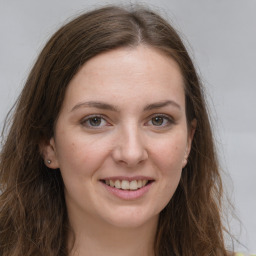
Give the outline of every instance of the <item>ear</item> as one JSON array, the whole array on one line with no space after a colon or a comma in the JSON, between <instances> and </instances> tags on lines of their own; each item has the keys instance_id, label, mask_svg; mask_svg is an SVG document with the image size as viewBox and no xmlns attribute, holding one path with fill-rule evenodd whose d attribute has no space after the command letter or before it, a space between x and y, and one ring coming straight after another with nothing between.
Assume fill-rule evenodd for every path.
<instances>
[{"instance_id":1,"label":"ear","mask_svg":"<svg viewBox=\"0 0 256 256\"><path fill-rule=\"evenodd\" d=\"M59 163L58 161L56 147L54 138L52 137L51 139L47 141L43 141L41 142L39 148L40 146L40 151L44 160L45 165L49 168L54 169L60 168L59 167Z\"/></svg>"},{"instance_id":2,"label":"ear","mask_svg":"<svg viewBox=\"0 0 256 256\"><path fill-rule=\"evenodd\" d=\"M189 156L191 149L191 147L193 139L196 129L197 124L197 120L195 119L193 119L190 124L188 132L187 145L185 152L184 159L182 167L183 169L186 166L187 162L187 160Z\"/></svg>"}]
</instances>

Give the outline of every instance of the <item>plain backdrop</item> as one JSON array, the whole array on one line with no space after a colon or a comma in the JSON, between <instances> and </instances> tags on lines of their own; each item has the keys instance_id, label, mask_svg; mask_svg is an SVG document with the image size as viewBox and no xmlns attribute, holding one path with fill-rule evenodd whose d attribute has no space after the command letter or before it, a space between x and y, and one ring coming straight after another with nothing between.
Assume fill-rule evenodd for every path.
<instances>
[{"instance_id":1,"label":"plain backdrop","mask_svg":"<svg viewBox=\"0 0 256 256\"><path fill-rule=\"evenodd\" d=\"M242 223L240 233L240 224L235 221L231 221L231 230L247 248L236 243L236 250L256 252L256 170L255 166L256 156L256 30L256 0L150 0L145 2L166 17L180 32L197 67L206 88L207 97L212 114L212 121L222 168L227 174L223 175L227 190L236 208L236 212ZM28 73L40 51L53 32L69 19L86 10L106 4L135 3L140 1L128 1L50 0L39 1L31 0L0 0L0 128L2 128L4 118L20 92L26 80Z\"/></svg>"}]
</instances>

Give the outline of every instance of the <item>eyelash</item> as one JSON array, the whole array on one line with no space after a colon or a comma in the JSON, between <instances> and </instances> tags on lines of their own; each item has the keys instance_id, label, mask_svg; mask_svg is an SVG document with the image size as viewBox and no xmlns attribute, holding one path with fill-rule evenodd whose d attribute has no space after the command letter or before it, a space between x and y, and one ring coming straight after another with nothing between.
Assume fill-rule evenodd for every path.
<instances>
[{"instance_id":1,"label":"eyelash","mask_svg":"<svg viewBox=\"0 0 256 256\"><path fill-rule=\"evenodd\" d=\"M155 125L151 124L153 126L157 128L161 128L168 127L173 124L174 124L174 122L173 117L172 119L169 115L161 114L156 114L152 116L151 116L149 121L146 123L151 122L153 122L151 121L155 118L162 118L164 123L164 121L166 122L163 126L162 124L158 126L159 125Z\"/></svg>"},{"instance_id":2,"label":"eyelash","mask_svg":"<svg viewBox=\"0 0 256 256\"><path fill-rule=\"evenodd\" d=\"M107 120L106 122L106 117L102 115L92 115L88 116L81 121L81 124L87 128L94 129L99 129L106 126L111 126L111 125ZM152 126L158 128L162 128L167 127L173 124L174 124L174 120L170 116L163 114L156 114L152 116L151 116L149 121L145 122L146 126ZM165 123L164 125L160 124L161 125L148 124L149 122L153 123L152 122L154 118L161 118ZM96 124L96 126L89 124L90 120L91 122L93 118L97 118L100 120L100 124L98 127ZM102 121L103 121L107 124L105 125L101 125Z\"/></svg>"},{"instance_id":3,"label":"eyelash","mask_svg":"<svg viewBox=\"0 0 256 256\"><path fill-rule=\"evenodd\" d=\"M87 123L91 121L92 121L93 118L99 118L102 123L102 119L103 120L107 123L105 124L109 124L106 126L110 126L110 125L106 120L106 118L102 115L91 115L89 116L88 116L81 121L81 124L87 128L95 129L99 129L103 127L101 126L94 126L90 124Z\"/></svg>"}]
</instances>

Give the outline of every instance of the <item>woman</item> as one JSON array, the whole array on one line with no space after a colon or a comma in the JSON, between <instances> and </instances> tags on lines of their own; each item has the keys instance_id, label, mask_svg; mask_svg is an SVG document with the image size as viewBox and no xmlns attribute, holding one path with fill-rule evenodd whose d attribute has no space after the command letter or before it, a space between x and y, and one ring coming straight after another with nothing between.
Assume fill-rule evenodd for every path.
<instances>
[{"instance_id":1,"label":"woman","mask_svg":"<svg viewBox=\"0 0 256 256\"><path fill-rule=\"evenodd\" d=\"M221 219L222 184L209 121L201 85L192 62L178 34L166 21L152 11L139 8L132 10L116 7L105 7L82 15L64 26L54 34L41 53L30 74L16 105L10 129L1 153L0 181L1 185L0 240L0 254L4 256L33 255L172 255L227 255L223 236L224 228Z\"/></svg>"}]
</instances>

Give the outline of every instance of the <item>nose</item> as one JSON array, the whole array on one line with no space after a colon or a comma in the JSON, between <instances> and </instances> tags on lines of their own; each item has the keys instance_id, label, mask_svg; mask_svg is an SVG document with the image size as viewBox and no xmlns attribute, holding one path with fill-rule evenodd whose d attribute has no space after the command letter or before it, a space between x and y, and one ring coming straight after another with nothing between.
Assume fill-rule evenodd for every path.
<instances>
[{"instance_id":1,"label":"nose","mask_svg":"<svg viewBox=\"0 0 256 256\"><path fill-rule=\"evenodd\" d=\"M148 160L148 154L145 142L141 133L137 127L126 127L126 129L121 130L118 135L113 152L113 157L114 161L120 164L124 165L128 167L134 167L139 164L143 163L147 158Z\"/></svg>"}]
</instances>

